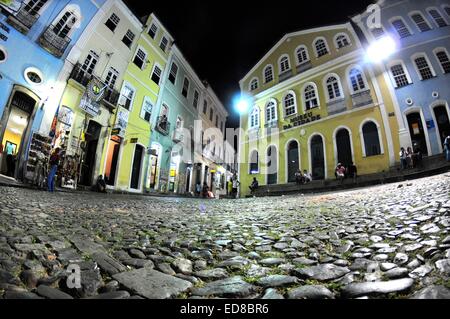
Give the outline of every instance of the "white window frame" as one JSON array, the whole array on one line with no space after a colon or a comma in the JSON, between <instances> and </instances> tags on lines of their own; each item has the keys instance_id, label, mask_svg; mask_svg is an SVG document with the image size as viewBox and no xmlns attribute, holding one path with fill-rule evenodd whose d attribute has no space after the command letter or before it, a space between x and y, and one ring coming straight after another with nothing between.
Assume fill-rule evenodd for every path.
<instances>
[{"instance_id":1,"label":"white window frame","mask_svg":"<svg viewBox=\"0 0 450 319\"><path fill-rule=\"evenodd\" d=\"M345 48L350 47L352 46L352 42L349 35L348 34L344 32L339 32L341 33L336 34L333 41L335 45L336 50L340 50ZM343 36L344 36L348 42L349 44L345 46L341 47L339 47L338 40L339 37Z\"/></svg>"},{"instance_id":2,"label":"white window frame","mask_svg":"<svg viewBox=\"0 0 450 319\"><path fill-rule=\"evenodd\" d=\"M259 158L260 158L259 154L258 149L253 149L253 150L249 152L249 164L248 171L249 175L258 175L260 172L260 162ZM257 157L257 163L252 163L252 156L256 151ZM258 169L257 171L253 172L251 171L252 165L253 164L257 165Z\"/></svg>"},{"instance_id":3,"label":"white window frame","mask_svg":"<svg viewBox=\"0 0 450 319\"><path fill-rule=\"evenodd\" d=\"M331 51L329 47L328 42L325 37L322 36L320 37L315 38L313 42L313 46L316 58L318 59L325 56L330 54L331 52ZM319 54L316 43L321 40L324 41L325 46L327 50L327 53L319 57Z\"/></svg>"},{"instance_id":4,"label":"white window frame","mask_svg":"<svg viewBox=\"0 0 450 319\"><path fill-rule=\"evenodd\" d=\"M110 31L114 33L116 31L119 24L121 20L119 16L114 12L110 15L110 16L105 23L105 25ZM110 20L114 25L115 23L115 27L114 30L110 30L106 25ZM114 16L117 17L117 24L114 19L112 19Z\"/></svg>"},{"instance_id":5,"label":"white window frame","mask_svg":"<svg viewBox=\"0 0 450 319\"><path fill-rule=\"evenodd\" d=\"M297 66L301 65L310 61L310 58L309 51L307 47L308 46L301 44L303 45L298 46L295 50L295 55ZM300 62L298 52L300 49L304 49L304 51L306 54L306 60Z\"/></svg>"},{"instance_id":6,"label":"white window frame","mask_svg":"<svg viewBox=\"0 0 450 319\"><path fill-rule=\"evenodd\" d=\"M392 28L396 35L399 39L403 39L411 36L415 34L414 33L412 29L403 17L399 16L396 16L389 19L389 22ZM408 31L410 35L406 37L400 37L400 35L398 31L394 25L393 24L394 20L395 21L400 19Z\"/></svg>"},{"instance_id":7,"label":"white window frame","mask_svg":"<svg viewBox=\"0 0 450 319\"><path fill-rule=\"evenodd\" d=\"M417 73L420 80L423 81L424 81L415 61L416 59L421 57L425 58L426 61L431 72L433 76L434 77L438 76L437 75L430 60L425 52L418 52L420 53L415 53L415 54L411 56L411 60L414 67Z\"/></svg>"},{"instance_id":8,"label":"white window frame","mask_svg":"<svg viewBox=\"0 0 450 319\"><path fill-rule=\"evenodd\" d=\"M275 77L274 70L274 68L272 64L269 64L268 66L267 64L263 70L263 74L264 84L266 84L274 81ZM270 81L266 81L266 71L269 67L271 68L272 80Z\"/></svg>"},{"instance_id":9,"label":"white window frame","mask_svg":"<svg viewBox=\"0 0 450 319\"><path fill-rule=\"evenodd\" d=\"M5 57L3 61L2 59L0 62L0 64L5 63L8 59L8 53L5 47L0 45L0 50L4 53Z\"/></svg>"},{"instance_id":10,"label":"white window frame","mask_svg":"<svg viewBox=\"0 0 450 319\"><path fill-rule=\"evenodd\" d=\"M160 71L161 72L159 76L159 83L156 85L160 86L161 85L162 77L164 72L162 67L157 63L155 63L152 69L151 76L150 75L150 80L152 80L152 82L156 84L152 79L154 74L155 74L155 70L157 67Z\"/></svg>"},{"instance_id":11,"label":"white window frame","mask_svg":"<svg viewBox=\"0 0 450 319\"><path fill-rule=\"evenodd\" d=\"M325 76L323 80L323 87L325 91L325 94L327 103L333 102L344 99L345 97L341 79L340 78L337 74L333 73L330 73ZM328 89L328 85L327 81L333 77L337 80L337 82L340 95L339 97L330 98Z\"/></svg>"},{"instance_id":12,"label":"white window frame","mask_svg":"<svg viewBox=\"0 0 450 319\"><path fill-rule=\"evenodd\" d=\"M259 107L255 105L252 109L251 113L250 111L249 121L248 125L250 130L260 128L261 121L260 120L260 109ZM254 118L256 116L255 120L254 122ZM251 124L254 123L254 125Z\"/></svg>"},{"instance_id":13,"label":"white window frame","mask_svg":"<svg viewBox=\"0 0 450 319\"><path fill-rule=\"evenodd\" d=\"M372 122L376 125L378 133L379 140L380 146L380 155L374 155L377 156L381 156L385 154L384 144L382 132L382 129L379 123L375 119L371 118L367 118L362 121L360 127L359 126L360 141L361 139L362 152L363 158L369 158L374 156L367 156L366 152L366 148L364 136L363 128L367 123Z\"/></svg>"},{"instance_id":14,"label":"white window frame","mask_svg":"<svg viewBox=\"0 0 450 319\"><path fill-rule=\"evenodd\" d=\"M133 109L134 103L134 101L136 97L136 93L137 91L135 87L128 82L124 82L122 88L120 92L119 103L120 106L124 109L130 112L130 114ZM120 105L120 100L123 95L123 92L125 88L127 88L134 92L130 102L130 108L127 110L124 106Z\"/></svg>"},{"instance_id":15,"label":"white window frame","mask_svg":"<svg viewBox=\"0 0 450 319\"><path fill-rule=\"evenodd\" d=\"M321 104L319 92L317 85L313 82L308 82L303 85L301 92L303 104L303 108L304 112L308 112L312 110L319 109L321 108ZM305 92L307 87L308 87L312 85L315 91L315 95L317 102L317 106L313 108L307 109L306 107L306 103Z\"/></svg>"},{"instance_id":16,"label":"white window frame","mask_svg":"<svg viewBox=\"0 0 450 319\"><path fill-rule=\"evenodd\" d=\"M358 65L351 65L347 70L346 74L350 91L352 95L370 90L369 83L366 76L363 68ZM354 69L356 69L360 71L364 84L365 88L364 89L360 89L356 91L354 90L351 79L351 71Z\"/></svg>"},{"instance_id":17,"label":"white window frame","mask_svg":"<svg viewBox=\"0 0 450 319\"><path fill-rule=\"evenodd\" d=\"M169 38L164 35L163 35L160 42L159 47L162 51L166 53L170 42ZM163 48L162 50L161 46L163 42L164 39L168 40L167 41L167 43L164 50Z\"/></svg>"},{"instance_id":18,"label":"white window frame","mask_svg":"<svg viewBox=\"0 0 450 319\"><path fill-rule=\"evenodd\" d=\"M450 73L445 73L445 71L440 60L438 59L437 54L437 53L442 52L442 51L446 53L447 56L450 60L450 56L448 50L444 47L438 47L433 50L433 52L434 56L437 62L438 63L443 74L448 74Z\"/></svg>"},{"instance_id":19,"label":"white window frame","mask_svg":"<svg viewBox=\"0 0 450 319\"><path fill-rule=\"evenodd\" d=\"M143 60L143 64L141 68L139 69L143 70L145 69L147 64L147 60L148 54L142 46L138 46L133 57L132 63L137 67L139 68L139 66L134 63L135 60L138 54L139 50L143 52L145 54L145 58Z\"/></svg>"},{"instance_id":20,"label":"white window frame","mask_svg":"<svg viewBox=\"0 0 450 319\"><path fill-rule=\"evenodd\" d=\"M255 91L255 90L259 89L259 79L256 77L252 78L252 79L249 84L249 92ZM253 88L253 84L256 80L256 88Z\"/></svg>"},{"instance_id":21,"label":"white window frame","mask_svg":"<svg viewBox=\"0 0 450 319\"><path fill-rule=\"evenodd\" d=\"M265 108L265 120L266 124L269 124L274 123L278 121L278 108L277 101L274 99L272 98L266 103ZM275 110L275 114L274 118L268 118L267 115L268 108L270 103L273 103L273 107Z\"/></svg>"},{"instance_id":22,"label":"white window frame","mask_svg":"<svg viewBox=\"0 0 450 319\"><path fill-rule=\"evenodd\" d=\"M69 13L73 14L76 18L76 23L72 26L67 34L67 37L71 38L72 34L76 31L75 30L79 28L81 24L82 15L80 10L81 10L79 6L75 4L69 4L62 10L61 10L59 15L52 21L51 25L56 26L68 11Z\"/></svg>"},{"instance_id":23,"label":"white window frame","mask_svg":"<svg viewBox=\"0 0 450 319\"><path fill-rule=\"evenodd\" d=\"M392 61L387 65L388 69L389 75L393 84L395 88L402 88L397 85L397 81L396 81L391 69L393 66L397 65L401 65L403 69L405 75L407 79L409 84L411 84L413 83L411 77L407 68L403 60L396 60Z\"/></svg>"},{"instance_id":24,"label":"white window frame","mask_svg":"<svg viewBox=\"0 0 450 319\"><path fill-rule=\"evenodd\" d=\"M289 90L284 94L282 98L282 103L284 119L295 115L298 114L298 109L296 93L292 90ZM286 115L286 107L285 100L286 98L290 93L293 97L294 102L294 106L295 112L289 115Z\"/></svg>"},{"instance_id":25,"label":"white window frame","mask_svg":"<svg viewBox=\"0 0 450 319\"><path fill-rule=\"evenodd\" d=\"M416 11L409 12L409 14L408 15L415 26L420 33L426 32L432 30L433 28L429 21L428 20L424 15L422 12L416 10ZM431 30L423 31L421 30L418 25L414 20L412 17L413 15L417 15L415 14L420 14L423 19L430 29Z\"/></svg>"},{"instance_id":26,"label":"white window frame","mask_svg":"<svg viewBox=\"0 0 450 319\"><path fill-rule=\"evenodd\" d=\"M175 87L177 83L178 73L179 71L179 67L177 63L173 62L172 63L170 66L169 72L168 79L172 84L173 82L173 84ZM170 79L169 79L172 74L173 66L174 65L175 65L177 69L176 70L174 82L170 81Z\"/></svg>"},{"instance_id":27,"label":"white window frame","mask_svg":"<svg viewBox=\"0 0 450 319\"><path fill-rule=\"evenodd\" d=\"M105 84L107 84L109 88L113 89L117 83L119 76L119 71L115 68L111 66L110 66L106 75L105 80ZM108 84L106 80L110 72L112 74L111 79L115 76L116 77L112 86L111 87L111 83L112 85L111 80Z\"/></svg>"},{"instance_id":28,"label":"white window frame","mask_svg":"<svg viewBox=\"0 0 450 319\"><path fill-rule=\"evenodd\" d=\"M45 83L45 79L42 71L39 69L35 67L29 67L25 69L23 74L25 81L29 84L33 86L41 86ZM28 73L34 73L40 77L41 81L40 83L36 83L31 80L28 76Z\"/></svg>"},{"instance_id":29,"label":"white window frame","mask_svg":"<svg viewBox=\"0 0 450 319\"><path fill-rule=\"evenodd\" d=\"M126 46L131 49L133 45L134 40L136 39L136 35L132 30L128 29L125 34L121 42ZM131 41L129 46L128 47L124 41L122 41L126 38ZM129 37L132 36L132 38Z\"/></svg>"},{"instance_id":30,"label":"white window frame","mask_svg":"<svg viewBox=\"0 0 450 319\"><path fill-rule=\"evenodd\" d=\"M147 32L147 33L150 37L150 38L155 39L156 39L159 29L159 27L156 23L152 22ZM149 34L152 29L153 26L157 29L154 31L155 35L154 37L151 37L151 35Z\"/></svg>"},{"instance_id":31,"label":"white window frame","mask_svg":"<svg viewBox=\"0 0 450 319\"><path fill-rule=\"evenodd\" d=\"M282 74L289 72L292 69L289 55L288 54L284 54L278 59L279 73ZM286 58L287 59L288 67L286 70L282 71L282 60Z\"/></svg>"},{"instance_id":32,"label":"white window frame","mask_svg":"<svg viewBox=\"0 0 450 319\"><path fill-rule=\"evenodd\" d=\"M372 41L376 41L380 38L376 38L374 34L373 35L373 30L376 29L380 29L384 32L383 33L382 37L386 35L387 33L387 32L386 28L382 25L380 25L380 28L371 28L368 30L370 34Z\"/></svg>"},{"instance_id":33,"label":"white window frame","mask_svg":"<svg viewBox=\"0 0 450 319\"><path fill-rule=\"evenodd\" d=\"M196 109L198 110L199 105L200 101L200 94L198 90L196 88L194 91L193 97L193 101L192 106ZM196 100L196 96L197 94L197 98ZM194 102L197 101L196 103Z\"/></svg>"},{"instance_id":34,"label":"white window frame","mask_svg":"<svg viewBox=\"0 0 450 319\"><path fill-rule=\"evenodd\" d=\"M449 26L449 22L439 9L436 7L428 7L426 10L427 13L429 17L430 17L434 24L437 28L442 28L446 26L439 26L434 17L431 15L430 10L436 10L446 24L448 26Z\"/></svg>"},{"instance_id":35,"label":"white window frame","mask_svg":"<svg viewBox=\"0 0 450 319\"><path fill-rule=\"evenodd\" d=\"M446 16L450 18L450 5L446 4L444 4L440 7L442 7L442 9L446 15ZM446 8L447 9L449 10L448 14L447 12Z\"/></svg>"},{"instance_id":36,"label":"white window frame","mask_svg":"<svg viewBox=\"0 0 450 319\"><path fill-rule=\"evenodd\" d=\"M154 104L148 96L145 96L143 100L143 102L141 107L140 116L141 119L149 123L151 123L152 115L153 117L153 112L155 107ZM148 103L152 106L152 111L150 113L150 117L148 121L146 120L145 119L144 108L144 104L145 106L147 102Z\"/></svg>"}]
</instances>

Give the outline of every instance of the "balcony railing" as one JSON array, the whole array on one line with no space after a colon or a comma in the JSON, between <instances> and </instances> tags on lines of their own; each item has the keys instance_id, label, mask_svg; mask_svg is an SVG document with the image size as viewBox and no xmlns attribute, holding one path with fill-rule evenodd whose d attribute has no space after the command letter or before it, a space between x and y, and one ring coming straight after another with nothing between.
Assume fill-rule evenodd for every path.
<instances>
[{"instance_id":1,"label":"balcony railing","mask_svg":"<svg viewBox=\"0 0 450 319\"><path fill-rule=\"evenodd\" d=\"M370 89L365 91L357 93L352 95L353 107L356 108L361 107L372 104L373 102Z\"/></svg>"},{"instance_id":2,"label":"balcony railing","mask_svg":"<svg viewBox=\"0 0 450 319\"><path fill-rule=\"evenodd\" d=\"M166 117L159 116L157 119L157 121L155 129L160 133L163 135L168 136L170 131L170 124L168 121Z\"/></svg>"},{"instance_id":3,"label":"balcony railing","mask_svg":"<svg viewBox=\"0 0 450 319\"><path fill-rule=\"evenodd\" d=\"M117 91L108 87L106 90L103 100L108 103L114 108L117 106L120 95L121 94Z\"/></svg>"},{"instance_id":4,"label":"balcony railing","mask_svg":"<svg viewBox=\"0 0 450 319\"><path fill-rule=\"evenodd\" d=\"M39 43L40 43L42 47L58 58L62 57L69 44L72 40L67 36L62 38L60 35L56 34L54 30L56 26L50 25L42 34L39 39Z\"/></svg>"},{"instance_id":5,"label":"balcony railing","mask_svg":"<svg viewBox=\"0 0 450 319\"><path fill-rule=\"evenodd\" d=\"M27 4L23 3L18 12L14 15L10 15L7 20L9 24L21 33L26 35L39 18L41 16Z\"/></svg>"},{"instance_id":6,"label":"balcony railing","mask_svg":"<svg viewBox=\"0 0 450 319\"><path fill-rule=\"evenodd\" d=\"M328 113L329 115L333 115L341 113L347 111L346 99L341 99L339 100L338 100L330 102L327 103Z\"/></svg>"},{"instance_id":7,"label":"balcony railing","mask_svg":"<svg viewBox=\"0 0 450 319\"><path fill-rule=\"evenodd\" d=\"M86 87L90 81L93 77L92 74L90 74L83 70L81 64L76 64L71 73L69 77L69 78L74 80L80 84Z\"/></svg>"}]
</instances>

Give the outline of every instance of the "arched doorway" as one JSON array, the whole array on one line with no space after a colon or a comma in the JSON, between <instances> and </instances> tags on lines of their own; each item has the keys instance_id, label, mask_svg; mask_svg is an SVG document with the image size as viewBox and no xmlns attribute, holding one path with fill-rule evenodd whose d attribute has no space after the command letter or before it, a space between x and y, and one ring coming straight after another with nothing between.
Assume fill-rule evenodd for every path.
<instances>
[{"instance_id":1,"label":"arched doorway","mask_svg":"<svg viewBox=\"0 0 450 319\"><path fill-rule=\"evenodd\" d=\"M275 146L270 146L267 151L267 179L267 183L268 185L272 185L277 184L278 180L278 167L277 150Z\"/></svg>"},{"instance_id":2,"label":"arched doorway","mask_svg":"<svg viewBox=\"0 0 450 319\"><path fill-rule=\"evenodd\" d=\"M136 144L133 163L132 167L132 171L130 187L132 189L139 190L140 188L140 181L141 171L144 153L144 147L138 144Z\"/></svg>"},{"instance_id":3,"label":"arched doorway","mask_svg":"<svg viewBox=\"0 0 450 319\"><path fill-rule=\"evenodd\" d=\"M423 155L428 155L428 149L426 141L426 137L423 125L421 116L419 112L414 112L407 115L407 120L410 132L413 149L419 149Z\"/></svg>"},{"instance_id":4,"label":"arched doorway","mask_svg":"<svg viewBox=\"0 0 450 319\"><path fill-rule=\"evenodd\" d=\"M352 151L351 140L350 135L348 130L344 128L341 128L336 134L336 140L337 158L337 162L340 163L346 167L348 167L352 164L353 160Z\"/></svg>"},{"instance_id":5,"label":"arched doorway","mask_svg":"<svg viewBox=\"0 0 450 319\"><path fill-rule=\"evenodd\" d=\"M441 144L440 143L441 147L444 143L445 139L449 134L450 136L450 123L449 118L446 107L443 105L439 105L433 109L439 134L438 140Z\"/></svg>"},{"instance_id":6,"label":"arched doorway","mask_svg":"<svg viewBox=\"0 0 450 319\"><path fill-rule=\"evenodd\" d=\"M312 175L314 180L321 180L325 179L325 168L324 145L323 138L319 135L315 135L311 140L310 150L311 154Z\"/></svg>"},{"instance_id":7,"label":"arched doorway","mask_svg":"<svg viewBox=\"0 0 450 319\"><path fill-rule=\"evenodd\" d=\"M288 181L289 183L294 182L296 181L296 177L295 175L296 173L299 169L299 146L297 141L292 141L288 144L287 149L287 163L288 177Z\"/></svg>"}]
</instances>

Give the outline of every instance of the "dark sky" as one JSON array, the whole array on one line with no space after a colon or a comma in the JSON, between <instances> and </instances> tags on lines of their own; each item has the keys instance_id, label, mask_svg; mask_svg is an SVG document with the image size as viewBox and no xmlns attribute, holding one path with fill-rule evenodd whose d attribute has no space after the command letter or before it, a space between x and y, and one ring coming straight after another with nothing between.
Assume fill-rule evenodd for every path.
<instances>
[{"instance_id":1,"label":"dark sky","mask_svg":"<svg viewBox=\"0 0 450 319\"><path fill-rule=\"evenodd\" d=\"M238 126L238 116L232 106L232 97L239 92L239 80L287 33L315 27L347 22L349 17L364 10L373 0L347 0L343 1L317 0L312 2L285 0L269 1L239 0L218 1L208 0L172 1L160 1L124 0L139 18L154 12L172 35L181 51L202 80L207 80L230 113L229 126Z\"/></svg>"}]
</instances>

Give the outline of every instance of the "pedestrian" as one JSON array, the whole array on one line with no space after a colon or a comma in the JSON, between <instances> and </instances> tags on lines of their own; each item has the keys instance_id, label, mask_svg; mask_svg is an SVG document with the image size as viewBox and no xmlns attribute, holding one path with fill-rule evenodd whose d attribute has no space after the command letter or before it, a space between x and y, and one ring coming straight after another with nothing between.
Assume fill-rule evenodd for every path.
<instances>
[{"instance_id":1,"label":"pedestrian","mask_svg":"<svg viewBox=\"0 0 450 319\"><path fill-rule=\"evenodd\" d=\"M202 192L203 198L208 198L209 194L209 188L206 182L203 185Z\"/></svg>"},{"instance_id":2,"label":"pedestrian","mask_svg":"<svg viewBox=\"0 0 450 319\"><path fill-rule=\"evenodd\" d=\"M406 160L407 166L408 168L412 168L414 167L413 162L412 155L413 157L413 152L411 147L408 147L406 153Z\"/></svg>"},{"instance_id":3,"label":"pedestrian","mask_svg":"<svg viewBox=\"0 0 450 319\"><path fill-rule=\"evenodd\" d=\"M444 134L448 137L445 138L444 145L444 151L445 153L446 161L450 162L450 133L449 133Z\"/></svg>"},{"instance_id":4,"label":"pedestrian","mask_svg":"<svg viewBox=\"0 0 450 319\"><path fill-rule=\"evenodd\" d=\"M309 183L312 182L313 179L311 174L306 171L308 170L304 170L304 177L305 183Z\"/></svg>"},{"instance_id":5,"label":"pedestrian","mask_svg":"<svg viewBox=\"0 0 450 319\"><path fill-rule=\"evenodd\" d=\"M346 170L344 166L340 163L339 163L336 168L335 173L336 179L340 181L341 181L342 184L345 178L345 172Z\"/></svg>"},{"instance_id":6,"label":"pedestrian","mask_svg":"<svg viewBox=\"0 0 450 319\"><path fill-rule=\"evenodd\" d=\"M50 170L49 173L47 180L48 186L48 191L53 193L55 189L55 178L58 168L60 160L60 148L56 148L52 154L49 161Z\"/></svg>"},{"instance_id":7,"label":"pedestrian","mask_svg":"<svg viewBox=\"0 0 450 319\"><path fill-rule=\"evenodd\" d=\"M12 177L14 177L15 170L14 163L14 145L11 143L7 143L6 149L7 159L6 157L7 169L7 176Z\"/></svg>"},{"instance_id":8,"label":"pedestrian","mask_svg":"<svg viewBox=\"0 0 450 319\"><path fill-rule=\"evenodd\" d=\"M353 179L354 182L356 182L357 176L357 169L356 165L352 162L352 163L347 169L347 175L348 177Z\"/></svg>"},{"instance_id":9,"label":"pedestrian","mask_svg":"<svg viewBox=\"0 0 450 319\"><path fill-rule=\"evenodd\" d=\"M107 193L106 187L106 183L102 175L100 175L97 179L97 181L94 187L94 191L101 193Z\"/></svg>"},{"instance_id":10,"label":"pedestrian","mask_svg":"<svg viewBox=\"0 0 450 319\"><path fill-rule=\"evenodd\" d=\"M228 181L227 186L227 196L232 196L233 190L233 185L231 177Z\"/></svg>"},{"instance_id":11,"label":"pedestrian","mask_svg":"<svg viewBox=\"0 0 450 319\"><path fill-rule=\"evenodd\" d=\"M195 189L195 194L198 198L199 197L201 196L202 188L201 183L199 182L197 182Z\"/></svg>"},{"instance_id":12,"label":"pedestrian","mask_svg":"<svg viewBox=\"0 0 450 319\"><path fill-rule=\"evenodd\" d=\"M237 198L238 194L238 190L240 183L237 178L237 176L235 176L233 177L232 186L232 193L233 198Z\"/></svg>"},{"instance_id":13,"label":"pedestrian","mask_svg":"<svg viewBox=\"0 0 450 319\"><path fill-rule=\"evenodd\" d=\"M402 171L403 170L407 168L407 155L406 151L404 147L401 147L400 154L399 152L401 167Z\"/></svg>"},{"instance_id":14,"label":"pedestrian","mask_svg":"<svg viewBox=\"0 0 450 319\"><path fill-rule=\"evenodd\" d=\"M305 184L304 183L304 177L300 169L295 173L295 178L297 185Z\"/></svg>"},{"instance_id":15,"label":"pedestrian","mask_svg":"<svg viewBox=\"0 0 450 319\"><path fill-rule=\"evenodd\" d=\"M423 156L421 150L418 148L417 147L414 151L413 157L413 162L414 168L423 168L423 164L422 159L423 161Z\"/></svg>"},{"instance_id":16,"label":"pedestrian","mask_svg":"<svg viewBox=\"0 0 450 319\"><path fill-rule=\"evenodd\" d=\"M252 196L254 192L259 188L259 184L255 176L251 185L250 184L249 188L250 189Z\"/></svg>"}]
</instances>

